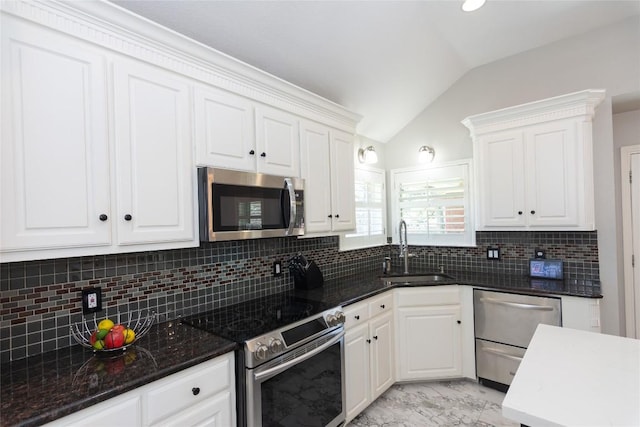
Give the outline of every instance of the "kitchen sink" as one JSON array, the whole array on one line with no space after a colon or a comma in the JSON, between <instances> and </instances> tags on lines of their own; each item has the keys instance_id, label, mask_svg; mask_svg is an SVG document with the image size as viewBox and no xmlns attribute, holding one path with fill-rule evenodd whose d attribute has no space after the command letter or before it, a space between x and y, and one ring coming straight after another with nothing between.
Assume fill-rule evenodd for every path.
<instances>
[{"instance_id":1,"label":"kitchen sink","mask_svg":"<svg viewBox=\"0 0 640 427\"><path fill-rule=\"evenodd\" d=\"M382 277L379 279L387 285L397 284L412 285L417 285L415 286L433 284L444 282L449 282L454 280L454 278L444 273L427 273L429 274L417 275L387 276Z\"/></svg>"}]
</instances>

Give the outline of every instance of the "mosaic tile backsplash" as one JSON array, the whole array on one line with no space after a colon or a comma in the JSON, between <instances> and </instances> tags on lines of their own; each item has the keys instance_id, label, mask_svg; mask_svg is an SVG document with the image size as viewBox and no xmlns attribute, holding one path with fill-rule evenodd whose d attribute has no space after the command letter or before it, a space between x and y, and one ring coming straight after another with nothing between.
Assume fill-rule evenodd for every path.
<instances>
[{"instance_id":1,"label":"mosaic tile backsplash","mask_svg":"<svg viewBox=\"0 0 640 427\"><path fill-rule=\"evenodd\" d=\"M397 245L339 252L338 237L303 238L281 238L212 243L204 243L198 248L0 264L0 362L6 362L75 344L69 333L69 325L82 319L81 289L99 286L102 290L104 312L99 313L99 317L148 309L154 310L161 321L174 319L180 316L225 306L256 297L286 291L294 286L286 267L282 276L272 278L272 265L275 260L284 262L299 252L318 263L326 280L355 273L381 270L383 257L391 254L394 267L400 267ZM565 260L565 278L598 280L597 232L477 232L477 248L410 246L410 265L421 269L470 270L499 273L524 274L528 273L528 260L538 248L546 250L548 258L559 258ZM486 260L486 246L498 246L501 250L501 261Z\"/></svg>"}]
</instances>

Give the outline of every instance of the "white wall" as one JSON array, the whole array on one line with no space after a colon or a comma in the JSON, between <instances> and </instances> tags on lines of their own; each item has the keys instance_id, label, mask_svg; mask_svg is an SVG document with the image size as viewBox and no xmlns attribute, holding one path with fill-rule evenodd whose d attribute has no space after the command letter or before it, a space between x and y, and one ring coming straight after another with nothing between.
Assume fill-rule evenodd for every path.
<instances>
[{"instance_id":1,"label":"white wall","mask_svg":"<svg viewBox=\"0 0 640 427\"><path fill-rule=\"evenodd\" d=\"M599 243L600 275L603 289L602 313L603 333L620 334L624 319L622 300L622 271L618 256L620 236L616 224L620 209L616 202L615 191L617 176L614 170L614 158L620 154L614 151L611 97L617 95L640 90L640 17L634 17L612 25L482 66L468 72L391 140L385 147L384 154L387 169L417 165L415 153L421 144L432 145L436 150L436 161L445 161L472 157L472 147L468 130L459 122L467 116L586 89L606 89L607 97L599 107L594 122L594 159L596 214Z\"/></svg>"},{"instance_id":2,"label":"white wall","mask_svg":"<svg viewBox=\"0 0 640 427\"><path fill-rule=\"evenodd\" d=\"M621 206L621 201L622 197L621 190L621 162L620 149L624 146L640 145L640 110L634 110L622 113L614 114L612 118L613 122L614 154L614 169L616 189L615 195L616 199L616 206ZM619 236L617 243L618 244L619 264L623 269L623 262L622 219L622 213L620 208L616 213L616 235ZM621 313L624 311L624 287L621 287L619 300ZM621 269L619 279L622 285L624 276ZM626 335L626 329L623 325L621 329L621 335Z\"/></svg>"}]
</instances>

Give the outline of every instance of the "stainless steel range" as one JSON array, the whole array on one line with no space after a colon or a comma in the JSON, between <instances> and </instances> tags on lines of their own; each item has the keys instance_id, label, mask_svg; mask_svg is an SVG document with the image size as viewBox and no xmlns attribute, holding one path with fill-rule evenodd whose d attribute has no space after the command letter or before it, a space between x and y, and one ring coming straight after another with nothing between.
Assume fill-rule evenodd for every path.
<instances>
[{"instance_id":1,"label":"stainless steel range","mask_svg":"<svg viewBox=\"0 0 640 427\"><path fill-rule=\"evenodd\" d=\"M264 426L338 426L344 423L346 416L344 366L344 316L341 307L329 307L321 303L300 298L290 294L286 293L253 300L221 309L185 318L183 322L239 343L241 347L236 356L237 417L239 426L257 427Z\"/></svg>"}]
</instances>

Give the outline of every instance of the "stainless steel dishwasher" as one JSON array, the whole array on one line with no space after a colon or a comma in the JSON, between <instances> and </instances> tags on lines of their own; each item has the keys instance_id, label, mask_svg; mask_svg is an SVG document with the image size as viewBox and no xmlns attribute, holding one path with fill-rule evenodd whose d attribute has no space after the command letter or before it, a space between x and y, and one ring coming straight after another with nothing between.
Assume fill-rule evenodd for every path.
<instances>
[{"instance_id":1,"label":"stainless steel dishwasher","mask_svg":"<svg viewBox=\"0 0 640 427\"><path fill-rule=\"evenodd\" d=\"M484 384L504 391L508 388L512 380L538 324L542 323L561 327L561 299L552 297L542 297L474 289L474 310L476 357L476 368L479 381Z\"/></svg>"}]
</instances>

